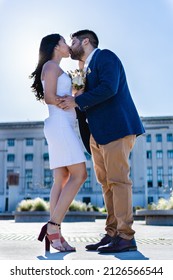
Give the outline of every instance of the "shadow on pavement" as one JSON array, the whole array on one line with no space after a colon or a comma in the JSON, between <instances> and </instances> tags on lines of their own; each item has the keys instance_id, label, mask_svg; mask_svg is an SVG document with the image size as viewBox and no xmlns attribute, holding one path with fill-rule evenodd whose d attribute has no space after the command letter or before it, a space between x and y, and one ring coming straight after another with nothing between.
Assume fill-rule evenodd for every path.
<instances>
[{"instance_id":1,"label":"shadow on pavement","mask_svg":"<svg viewBox=\"0 0 173 280\"><path fill-rule=\"evenodd\" d=\"M122 260L149 260L149 258L144 256L143 254L138 251L132 251L130 252L113 253L108 253L105 255L114 255L115 257L116 258ZM98 254L100 255L104 255L106 254L100 253Z\"/></svg>"},{"instance_id":2,"label":"shadow on pavement","mask_svg":"<svg viewBox=\"0 0 173 280\"><path fill-rule=\"evenodd\" d=\"M50 253L48 252L44 255L46 256L37 256L37 259L40 260L63 260L66 255L72 252L60 252Z\"/></svg>"}]
</instances>

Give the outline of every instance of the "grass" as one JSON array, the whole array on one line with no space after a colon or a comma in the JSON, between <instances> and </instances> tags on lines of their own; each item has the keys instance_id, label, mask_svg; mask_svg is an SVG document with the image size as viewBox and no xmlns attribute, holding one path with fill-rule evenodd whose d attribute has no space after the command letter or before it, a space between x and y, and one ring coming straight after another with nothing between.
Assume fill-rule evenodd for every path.
<instances>
[{"instance_id":1,"label":"grass","mask_svg":"<svg viewBox=\"0 0 173 280\"><path fill-rule=\"evenodd\" d=\"M38 198L33 199L29 199L23 200L19 203L16 210L19 211L48 211L49 209L49 204L45 201L42 199L38 197Z\"/></svg>"},{"instance_id":2,"label":"grass","mask_svg":"<svg viewBox=\"0 0 173 280\"><path fill-rule=\"evenodd\" d=\"M49 202L44 201L42 198L36 197L38 198L32 199L26 199L21 201L18 205L16 209L18 211L49 211ZM71 204L69 208L69 211L95 211L104 212L103 209L99 208L98 207L91 204L92 203L87 204L83 202L74 200Z\"/></svg>"},{"instance_id":3,"label":"grass","mask_svg":"<svg viewBox=\"0 0 173 280\"><path fill-rule=\"evenodd\" d=\"M160 198L156 204L154 203L153 203L147 207L149 208L147 209L154 210L169 210L173 209L173 191L169 199L167 200L163 198Z\"/></svg>"}]
</instances>

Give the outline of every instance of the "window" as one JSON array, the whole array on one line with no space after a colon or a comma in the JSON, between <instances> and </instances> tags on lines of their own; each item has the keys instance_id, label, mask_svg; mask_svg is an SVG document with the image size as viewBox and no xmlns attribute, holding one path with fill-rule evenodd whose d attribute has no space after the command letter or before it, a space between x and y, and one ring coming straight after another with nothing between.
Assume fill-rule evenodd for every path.
<instances>
[{"instance_id":1,"label":"window","mask_svg":"<svg viewBox=\"0 0 173 280\"><path fill-rule=\"evenodd\" d=\"M15 144L15 139L8 139L7 142L8 146L14 146Z\"/></svg>"},{"instance_id":2,"label":"window","mask_svg":"<svg viewBox=\"0 0 173 280\"><path fill-rule=\"evenodd\" d=\"M151 134L148 134L146 137L146 142L151 142Z\"/></svg>"},{"instance_id":3,"label":"window","mask_svg":"<svg viewBox=\"0 0 173 280\"><path fill-rule=\"evenodd\" d=\"M159 151L156 151L156 158L158 159L162 159L163 157L163 152L161 150L157 150Z\"/></svg>"},{"instance_id":4,"label":"window","mask_svg":"<svg viewBox=\"0 0 173 280\"><path fill-rule=\"evenodd\" d=\"M15 160L15 155L13 154L8 154L7 157L7 161L10 162L14 162Z\"/></svg>"},{"instance_id":5,"label":"window","mask_svg":"<svg viewBox=\"0 0 173 280\"><path fill-rule=\"evenodd\" d=\"M32 188L33 174L33 173L32 169L26 169L25 172L25 177L26 187L27 189Z\"/></svg>"},{"instance_id":6,"label":"window","mask_svg":"<svg viewBox=\"0 0 173 280\"><path fill-rule=\"evenodd\" d=\"M53 172L49 169L44 169L44 187L51 188L53 180L52 173Z\"/></svg>"},{"instance_id":7,"label":"window","mask_svg":"<svg viewBox=\"0 0 173 280\"><path fill-rule=\"evenodd\" d=\"M26 146L33 146L33 138L27 138L26 141Z\"/></svg>"},{"instance_id":8,"label":"window","mask_svg":"<svg viewBox=\"0 0 173 280\"><path fill-rule=\"evenodd\" d=\"M157 185L158 187L162 187L163 185L163 167L158 167L157 170Z\"/></svg>"},{"instance_id":9,"label":"window","mask_svg":"<svg viewBox=\"0 0 173 280\"><path fill-rule=\"evenodd\" d=\"M129 156L129 160L133 159L132 158L132 152L130 152Z\"/></svg>"},{"instance_id":10,"label":"window","mask_svg":"<svg viewBox=\"0 0 173 280\"><path fill-rule=\"evenodd\" d=\"M25 161L33 161L33 154L25 154Z\"/></svg>"},{"instance_id":11,"label":"window","mask_svg":"<svg viewBox=\"0 0 173 280\"><path fill-rule=\"evenodd\" d=\"M91 189L91 169L89 168L87 168L87 173L88 175L86 180L85 183L84 183L82 188L85 189L89 189L87 190Z\"/></svg>"},{"instance_id":12,"label":"window","mask_svg":"<svg viewBox=\"0 0 173 280\"><path fill-rule=\"evenodd\" d=\"M148 204L152 204L153 202L153 197L149 196L148 199Z\"/></svg>"},{"instance_id":13,"label":"window","mask_svg":"<svg viewBox=\"0 0 173 280\"><path fill-rule=\"evenodd\" d=\"M132 169L130 165L129 177L132 178Z\"/></svg>"},{"instance_id":14,"label":"window","mask_svg":"<svg viewBox=\"0 0 173 280\"><path fill-rule=\"evenodd\" d=\"M156 134L156 142L162 142L162 134Z\"/></svg>"},{"instance_id":15,"label":"window","mask_svg":"<svg viewBox=\"0 0 173 280\"><path fill-rule=\"evenodd\" d=\"M147 159L152 159L152 151L147 151L146 153Z\"/></svg>"},{"instance_id":16,"label":"window","mask_svg":"<svg viewBox=\"0 0 173 280\"><path fill-rule=\"evenodd\" d=\"M168 186L171 188L173 186L172 182L173 178L173 166L169 166L168 169Z\"/></svg>"},{"instance_id":17,"label":"window","mask_svg":"<svg viewBox=\"0 0 173 280\"><path fill-rule=\"evenodd\" d=\"M149 187L153 187L153 174L152 167L147 167L147 186Z\"/></svg>"},{"instance_id":18,"label":"window","mask_svg":"<svg viewBox=\"0 0 173 280\"><path fill-rule=\"evenodd\" d=\"M43 156L44 161L49 161L49 154L48 153L44 153Z\"/></svg>"},{"instance_id":19,"label":"window","mask_svg":"<svg viewBox=\"0 0 173 280\"><path fill-rule=\"evenodd\" d=\"M167 142L173 142L173 134L172 133L168 133L170 134L167 134Z\"/></svg>"},{"instance_id":20,"label":"window","mask_svg":"<svg viewBox=\"0 0 173 280\"><path fill-rule=\"evenodd\" d=\"M44 140L44 145L47 146L48 144L46 138Z\"/></svg>"},{"instance_id":21,"label":"window","mask_svg":"<svg viewBox=\"0 0 173 280\"><path fill-rule=\"evenodd\" d=\"M167 153L168 158L171 158L172 160L173 156L173 150L168 150Z\"/></svg>"},{"instance_id":22,"label":"window","mask_svg":"<svg viewBox=\"0 0 173 280\"><path fill-rule=\"evenodd\" d=\"M91 198L89 197L83 197L83 202L87 204L89 204L91 202Z\"/></svg>"}]
</instances>

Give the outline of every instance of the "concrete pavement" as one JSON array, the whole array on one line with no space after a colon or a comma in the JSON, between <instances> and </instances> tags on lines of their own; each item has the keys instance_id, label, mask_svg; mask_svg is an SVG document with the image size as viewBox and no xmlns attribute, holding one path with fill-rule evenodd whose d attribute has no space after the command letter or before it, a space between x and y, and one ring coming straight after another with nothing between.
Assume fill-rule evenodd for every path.
<instances>
[{"instance_id":1,"label":"concrete pavement","mask_svg":"<svg viewBox=\"0 0 173 280\"><path fill-rule=\"evenodd\" d=\"M44 248L44 243L37 240L37 237L43 224L44 223L17 223L13 220L0 220L0 260L75 260L117 260L115 259L124 260L173 260L173 227L169 226L151 226L145 225L145 221L135 221L133 227L136 232L135 236L137 243L138 251L134 252L115 253L105 254L101 254L97 252L90 252L85 250L85 245L101 240L100 233L104 233L105 219L99 219L94 222L64 222L62 225L62 231L64 236L70 244L76 247L77 251L70 253L64 253L58 252L52 248L49 254L45 255Z\"/></svg>"}]
</instances>

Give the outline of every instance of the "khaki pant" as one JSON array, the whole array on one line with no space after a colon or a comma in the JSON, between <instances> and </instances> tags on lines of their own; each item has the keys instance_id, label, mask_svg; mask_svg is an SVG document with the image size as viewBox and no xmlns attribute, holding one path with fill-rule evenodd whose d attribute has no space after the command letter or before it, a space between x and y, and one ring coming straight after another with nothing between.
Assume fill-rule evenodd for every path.
<instances>
[{"instance_id":1,"label":"khaki pant","mask_svg":"<svg viewBox=\"0 0 173 280\"><path fill-rule=\"evenodd\" d=\"M118 235L123 238L128 239L133 239L135 231L132 228L133 221L132 200L132 182L129 176L130 169L129 162L129 156L132 149L135 143L136 135L130 135L125 137L109 143L105 145L98 145L92 136L90 138L90 145L93 158L94 167L96 175L98 181L102 186L103 194L106 208L108 213L106 221L106 227L105 229L110 236L114 236Z\"/></svg>"}]
</instances>

